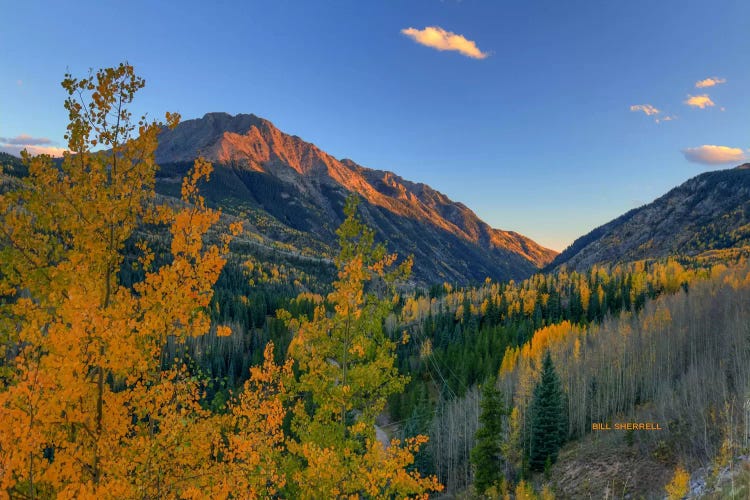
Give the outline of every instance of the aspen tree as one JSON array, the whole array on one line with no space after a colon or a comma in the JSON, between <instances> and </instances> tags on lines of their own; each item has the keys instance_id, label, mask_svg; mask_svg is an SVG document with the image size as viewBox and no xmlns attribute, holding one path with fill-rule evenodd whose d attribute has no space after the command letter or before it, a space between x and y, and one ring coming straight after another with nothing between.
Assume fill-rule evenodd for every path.
<instances>
[{"instance_id":1,"label":"aspen tree","mask_svg":"<svg viewBox=\"0 0 750 500\"><path fill-rule=\"evenodd\" d=\"M196 188L199 181L210 176L212 165L199 159L182 184L182 210L154 204L155 171L154 153L162 124L141 119L135 123L128 108L144 81L135 75L132 65L122 64L79 79L67 74L62 84L68 95L65 105L70 119L66 136L69 150L59 165L47 156L22 155L29 172L18 188L0 196L0 329L6 350L4 375L0 381L0 492L8 496L45 497L170 497L187 492L194 477L205 477L212 453L209 417L200 405L201 385L181 360L170 360L166 370L162 365L162 349L168 337L178 342L207 333L211 325L207 309L215 283L223 267L230 237L208 246L204 241L207 231L218 221L219 213L206 207ZM126 243L142 223L168 225L171 238L171 263L153 270L154 255L145 242L137 244L142 253L137 263L145 270L145 279L128 289L118 281ZM175 127L180 116L167 113L166 125ZM229 334L227 327L217 328L218 335Z\"/></svg>"},{"instance_id":2,"label":"aspen tree","mask_svg":"<svg viewBox=\"0 0 750 500\"><path fill-rule=\"evenodd\" d=\"M289 495L306 498L409 496L426 497L427 492L442 489L435 477L421 477L417 471L408 472L405 468L413 462L413 454L427 441L424 436L408 439L403 446L395 439L387 448L376 438L375 419L383 410L389 396L402 391L407 379L398 373L395 363L395 343L384 333L383 324L395 305L393 283L409 274L412 262L410 258L396 266L396 255L387 253L384 245L374 243L374 232L363 224L356 215L358 199L350 196L345 206L346 219L337 231L340 239L341 250L335 261L339 276L326 300L332 311L323 304L317 305L312 320L303 316L294 320L287 312L280 313L296 334L288 350L300 373L293 390L301 397L293 408L292 431L294 436L288 443L289 450L298 460L290 474Z\"/></svg>"},{"instance_id":3,"label":"aspen tree","mask_svg":"<svg viewBox=\"0 0 750 500\"><path fill-rule=\"evenodd\" d=\"M670 482L665 486L665 491L669 500L679 500L689 493L689 482L690 476L683 466L678 465Z\"/></svg>"}]
</instances>

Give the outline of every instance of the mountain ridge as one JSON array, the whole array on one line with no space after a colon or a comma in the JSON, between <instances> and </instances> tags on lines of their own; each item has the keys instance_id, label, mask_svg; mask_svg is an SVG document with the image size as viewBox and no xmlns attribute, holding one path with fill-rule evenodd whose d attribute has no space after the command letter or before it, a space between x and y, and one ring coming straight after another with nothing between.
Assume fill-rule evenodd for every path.
<instances>
[{"instance_id":1,"label":"mountain ridge","mask_svg":"<svg viewBox=\"0 0 750 500\"><path fill-rule=\"evenodd\" d=\"M650 203L633 209L581 236L559 254L544 270L549 270L565 266L571 269L581 270L598 263L611 263L665 257L672 255L696 255L705 251L750 245L750 162L736 167L702 173L673 188Z\"/></svg>"},{"instance_id":2,"label":"mountain ridge","mask_svg":"<svg viewBox=\"0 0 750 500\"><path fill-rule=\"evenodd\" d=\"M551 261L555 252L516 232L492 228L480 219L464 204L455 202L426 184L409 181L391 171L366 168L350 159L337 159L317 146L280 130L269 121L252 114L231 115L218 112L205 114L202 118L183 121L173 130L164 130L159 138L156 160L162 167L190 162L199 155L215 163L219 175L226 178L225 183L239 190L241 184L254 193L255 202L277 215L283 211L289 220L278 219L293 229L309 233L317 239L331 243L335 229L330 223L341 221L340 205L348 193L354 192L363 199L365 216L381 238L395 244L395 250L402 255L414 253L415 257L431 259L417 266L434 268L415 272L424 282L448 280L459 282L479 281L488 276L495 279L516 279L526 277ZM279 192L272 203L264 198L263 190ZM222 193L213 192L214 201L222 205ZM180 168L167 168L179 176ZM421 243L433 246L425 249Z\"/></svg>"}]
</instances>

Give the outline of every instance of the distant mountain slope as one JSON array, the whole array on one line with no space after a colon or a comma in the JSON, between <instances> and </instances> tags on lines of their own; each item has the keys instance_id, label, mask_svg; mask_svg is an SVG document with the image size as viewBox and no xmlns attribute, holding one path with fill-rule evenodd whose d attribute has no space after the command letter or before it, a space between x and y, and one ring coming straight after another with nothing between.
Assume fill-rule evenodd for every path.
<instances>
[{"instance_id":1,"label":"distant mountain slope","mask_svg":"<svg viewBox=\"0 0 750 500\"><path fill-rule=\"evenodd\" d=\"M211 183L205 186L207 198L231 212L246 217L260 233L304 253L331 254L336 242L335 230L343 219L343 202L349 193L355 192L364 200L362 212L381 240L388 240L390 248L403 256L415 254L414 278L423 284L446 281L462 283L481 280L488 276L497 279L524 278L550 262L556 253L517 233L495 229L482 221L465 205L454 202L425 184L409 182L392 173L363 167L350 160L339 160L300 138L283 133L270 122L251 114L208 113L203 118L184 121L173 130L165 130L160 136L156 159L162 167L156 189L166 194L176 194L179 185L177 181L196 156L201 155L215 163L216 169Z\"/></svg>"},{"instance_id":2,"label":"distant mountain slope","mask_svg":"<svg viewBox=\"0 0 750 500\"><path fill-rule=\"evenodd\" d=\"M610 263L662 257L675 254L692 255L708 250L750 245L750 164L745 164L732 169L709 172L696 176L670 191L650 204L632 210L579 238L553 260L548 269L566 264L568 268L581 270L597 263L606 262Z\"/></svg>"},{"instance_id":3,"label":"distant mountain slope","mask_svg":"<svg viewBox=\"0 0 750 500\"><path fill-rule=\"evenodd\" d=\"M15 176L24 176L28 174L27 169L20 158L5 152L0 151L0 165L3 169L3 173Z\"/></svg>"}]
</instances>

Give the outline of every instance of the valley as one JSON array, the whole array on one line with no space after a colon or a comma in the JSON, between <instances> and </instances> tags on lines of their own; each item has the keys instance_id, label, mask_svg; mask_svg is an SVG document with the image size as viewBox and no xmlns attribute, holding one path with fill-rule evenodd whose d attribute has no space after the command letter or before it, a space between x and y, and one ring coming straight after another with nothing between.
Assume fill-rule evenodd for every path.
<instances>
[{"instance_id":1,"label":"valley","mask_svg":"<svg viewBox=\"0 0 750 500\"><path fill-rule=\"evenodd\" d=\"M188 121L168 112L163 121L135 120L127 108L145 83L127 62L80 79L65 75L68 150L60 154L0 154L0 498L483 498L522 499L748 498L750 488L750 163L704 172L577 238L559 254L516 231L493 228L470 208L423 183L335 156L253 114L212 112ZM711 145L684 150L685 158L743 157L729 148ZM45 147L44 141L20 135L0 143L33 142ZM638 104L630 110L658 116L658 109Z\"/></svg>"},{"instance_id":2,"label":"valley","mask_svg":"<svg viewBox=\"0 0 750 500\"><path fill-rule=\"evenodd\" d=\"M504 489L523 476L540 492L546 483L561 498L574 498L604 489L616 497L649 496L669 481L675 464L708 471L721 454L741 454L742 436L731 437L732 421L742 422L742 394L747 394L746 351L750 279L747 238L750 171L743 167L700 175L644 207L629 213L579 239L557 257L521 237L490 229L463 207L464 219L439 218L462 208L424 185L417 190L429 203L414 194L415 186L392 174L367 171L351 162L336 164L358 181L311 180L299 175L315 168L280 166L279 153L272 167L251 157L217 165L211 180L200 184L208 202L223 211L214 240L234 222L245 223L246 233L236 238L210 307L212 320L232 327L233 335L225 339L212 334L186 342L187 353L215 385L206 395L212 407L219 409L245 381L249 369L261 362L266 342L276 344L278 361L294 340L283 320L274 319L282 308L310 317L317 301L330 292L335 271L332 223L342 217L348 186L364 197L363 219L390 248L386 227L412 237L427 232L420 242L433 238L474 249L463 253L464 264L436 262L419 272L425 253L413 252L416 276L402 289L398 305L383 322L391 339L406 331L411 339L397 349L397 367L411 379L403 393L391 395L381 420L380 439L429 435L430 441L414 458L421 473L434 474L452 495L471 489L471 455L479 422L481 396L476 389L495 373L507 411L503 426L503 451ZM552 470L559 483L525 472L524 417L544 352L551 352L566 398L566 444ZM157 173L156 184L161 202L179 206L172 180L189 171L186 159L175 156ZM460 269L485 269L472 260L479 251L486 258L513 255L512 259L493 268L498 273L522 261L521 268L475 285L480 274L459 274ZM610 451L622 446L626 456L659 472L649 484L638 480L629 461L607 468L585 467L586 461L604 464ZM618 431L602 434L591 423L629 420L656 422L660 432ZM168 234L144 228L139 233L150 240L160 266L168 264ZM27 175L20 159L6 155L5 191ZM137 283L144 274L121 269L123 284ZM322 165L336 161L304 142ZM389 180L400 194L393 200L381 180ZM490 236L522 246L493 247ZM284 181L265 169L293 170ZM399 240L401 249L422 246ZM702 326L711 321L711 340ZM727 360L733 364L716 371Z\"/></svg>"}]
</instances>

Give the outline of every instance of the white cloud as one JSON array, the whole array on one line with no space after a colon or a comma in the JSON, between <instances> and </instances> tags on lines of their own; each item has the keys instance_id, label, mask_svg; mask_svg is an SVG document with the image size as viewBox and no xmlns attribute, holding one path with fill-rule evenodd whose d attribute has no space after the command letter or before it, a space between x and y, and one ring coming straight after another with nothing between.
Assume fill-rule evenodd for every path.
<instances>
[{"instance_id":1,"label":"white cloud","mask_svg":"<svg viewBox=\"0 0 750 500\"><path fill-rule=\"evenodd\" d=\"M721 84L726 83L726 79L717 77L711 77L701 80L695 83L695 88L701 88L712 87Z\"/></svg>"},{"instance_id":2,"label":"white cloud","mask_svg":"<svg viewBox=\"0 0 750 500\"><path fill-rule=\"evenodd\" d=\"M20 156L20 152L25 149L32 155L46 154L51 156L60 157L68 149L52 146L53 142L49 138L39 137L34 137L24 134L14 137L0 137L0 151Z\"/></svg>"},{"instance_id":3,"label":"white cloud","mask_svg":"<svg viewBox=\"0 0 750 500\"><path fill-rule=\"evenodd\" d=\"M684 103L692 107L696 107L702 109L714 106L715 104L706 93L702 95L693 96L688 94L688 99L685 100Z\"/></svg>"},{"instance_id":4,"label":"white cloud","mask_svg":"<svg viewBox=\"0 0 750 500\"><path fill-rule=\"evenodd\" d=\"M428 26L421 30L416 29L411 27L400 30L404 35L408 36L418 43L441 51L456 51L468 57L478 59L485 59L489 54L480 50L474 41L469 40L462 35L447 31L440 27L436 26Z\"/></svg>"},{"instance_id":5,"label":"white cloud","mask_svg":"<svg viewBox=\"0 0 750 500\"><path fill-rule=\"evenodd\" d=\"M13 145L43 145L50 144L53 142L49 139L43 137L37 138L24 134L20 135L12 138L8 137L0 137L0 143L4 144Z\"/></svg>"},{"instance_id":6,"label":"white cloud","mask_svg":"<svg viewBox=\"0 0 750 500\"><path fill-rule=\"evenodd\" d=\"M655 121L656 123L672 121L677 119L677 116L673 115L668 115L658 118L656 118Z\"/></svg>"},{"instance_id":7,"label":"white cloud","mask_svg":"<svg viewBox=\"0 0 750 500\"><path fill-rule=\"evenodd\" d=\"M637 105L630 105L630 112L636 112L641 111L647 115L647 116L658 115L661 111L650 104L641 104Z\"/></svg>"},{"instance_id":8,"label":"white cloud","mask_svg":"<svg viewBox=\"0 0 750 500\"><path fill-rule=\"evenodd\" d=\"M682 151L686 159L691 162L711 165L729 163L737 163L745 160L746 156L744 152L741 148L736 148L724 146L710 145L701 145L703 146L692 148L688 148Z\"/></svg>"}]
</instances>

